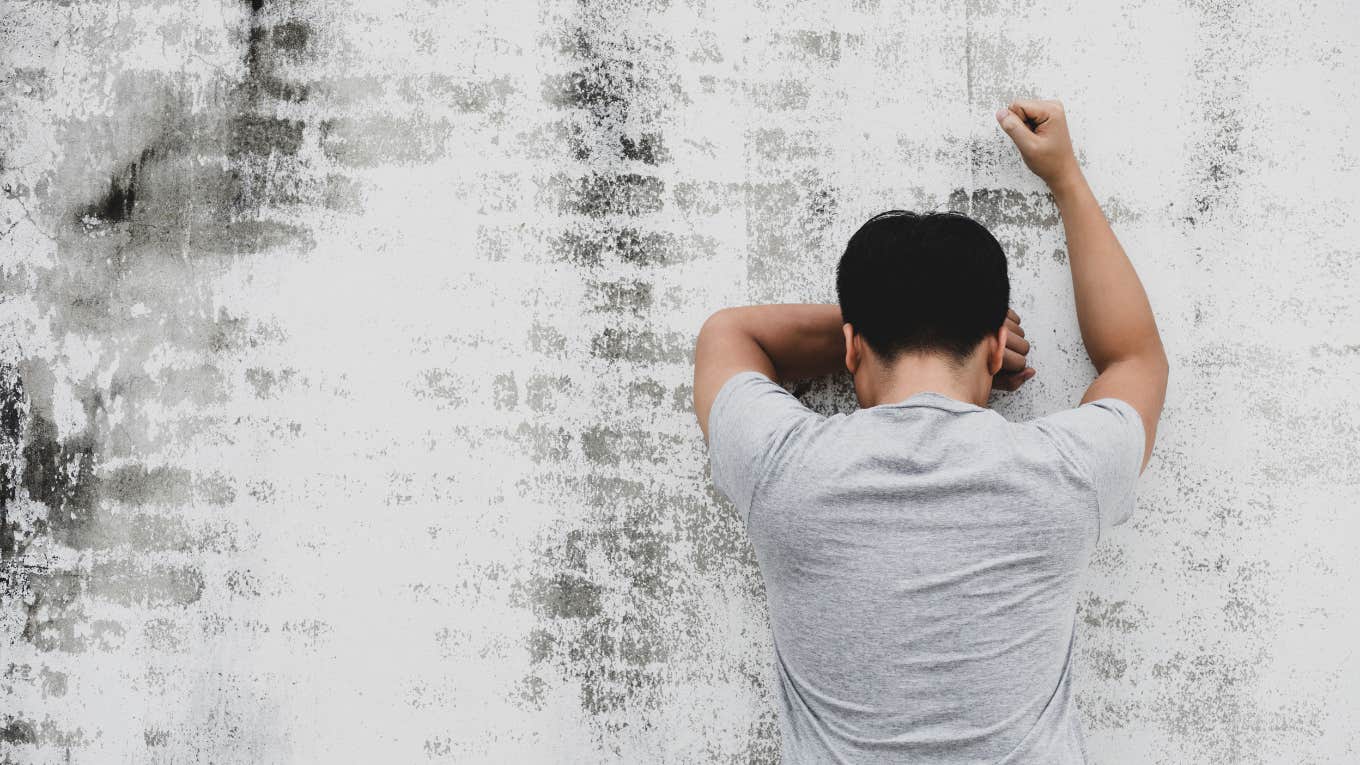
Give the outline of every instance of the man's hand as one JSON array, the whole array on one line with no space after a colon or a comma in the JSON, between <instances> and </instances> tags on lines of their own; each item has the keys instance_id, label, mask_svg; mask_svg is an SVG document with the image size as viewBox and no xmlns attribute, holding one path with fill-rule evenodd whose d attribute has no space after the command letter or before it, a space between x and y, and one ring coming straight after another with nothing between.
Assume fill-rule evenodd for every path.
<instances>
[{"instance_id":1,"label":"man's hand","mask_svg":"<svg viewBox=\"0 0 1360 765\"><path fill-rule=\"evenodd\" d=\"M1052 187L1080 175L1080 170L1075 157L1062 104L1056 100L1018 100L996 112L996 117L1001 127L1015 143L1027 167Z\"/></svg>"},{"instance_id":2,"label":"man's hand","mask_svg":"<svg viewBox=\"0 0 1360 765\"><path fill-rule=\"evenodd\" d=\"M1057 101L1023 100L997 112L996 119L1017 146L1026 165L1048 184L1064 225L1080 334L1098 376L1081 398L1083 404L1105 397L1121 399L1139 412L1143 422L1144 443L1143 468L1149 460L1166 395L1169 372L1168 358L1146 293L1130 259L1121 246L1075 160L1062 107Z\"/></svg>"},{"instance_id":3,"label":"man's hand","mask_svg":"<svg viewBox=\"0 0 1360 765\"><path fill-rule=\"evenodd\" d=\"M993 389L1004 391L1015 391L1036 374L1036 369L1027 366L1027 355L1031 346L1024 336L1024 331L1019 322L1020 318L1014 310L1008 308L1005 326L1007 330L1007 345L1004 355L1002 369L994 376Z\"/></svg>"}]
</instances>

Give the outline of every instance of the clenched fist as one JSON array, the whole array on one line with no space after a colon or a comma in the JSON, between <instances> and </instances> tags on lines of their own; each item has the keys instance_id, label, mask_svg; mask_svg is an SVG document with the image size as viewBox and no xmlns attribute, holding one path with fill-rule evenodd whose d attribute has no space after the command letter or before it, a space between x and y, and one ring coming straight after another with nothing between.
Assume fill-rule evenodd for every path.
<instances>
[{"instance_id":1,"label":"clenched fist","mask_svg":"<svg viewBox=\"0 0 1360 765\"><path fill-rule=\"evenodd\" d=\"M1008 332L1002 367L994 377L992 388L1002 391L1015 391L1036 374L1035 368L1026 365L1031 343L1025 338L1025 331L1020 325L1020 317L1013 309L1008 308L1004 324Z\"/></svg>"},{"instance_id":2,"label":"clenched fist","mask_svg":"<svg viewBox=\"0 0 1360 765\"><path fill-rule=\"evenodd\" d=\"M1056 100L1019 100L995 112L1000 125L1016 145L1027 167L1051 186L1063 182L1080 173L1074 154L1062 104Z\"/></svg>"}]
</instances>

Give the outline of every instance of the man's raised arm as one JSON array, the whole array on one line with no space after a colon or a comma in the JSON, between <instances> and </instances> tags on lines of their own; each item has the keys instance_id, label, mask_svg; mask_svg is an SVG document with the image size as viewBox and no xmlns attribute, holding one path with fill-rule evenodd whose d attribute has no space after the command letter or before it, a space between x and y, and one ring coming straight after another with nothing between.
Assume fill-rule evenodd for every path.
<instances>
[{"instance_id":1,"label":"man's raised arm","mask_svg":"<svg viewBox=\"0 0 1360 765\"><path fill-rule=\"evenodd\" d=\"M748 370L758 371L781 385L792 381L818 377L846 370L846 348L841 310L838 304L766 304L724 308L711 315L701 327L696 343L693 398L695 410L704 438L708 438L709 413L722 385L736 373ZM1005 324L1011 330L1002 369L994 377L994 388L1014 391L1030 377L1025 375L1029 345L1019 324L1019 315L1009 309Z\"/></svg>"},{"instance_id":2,"label":"man's raised arm","mask_svg":"<svg viewBox=\"0 0 1360 765\"><path fill-rule=\"evenodd\" d=\"M844 345L840 307L834 304L771 304L725 308L711 315L702 326L696 342L693 399L701 430L707 441L709 413L719 390L732 375L745 370L759 371L776 382L784 383L792 380L825 375L844 369Z\"/></svg>"},{"instance_id":3,"label":"man's raised arm","mask_svg":"<svg viewBox=\"0 0 1360 765\"><path fill-rule=\"evenodd\" d=\"M1016 145L1026 165L1049 185L1062 218L1067 240L1077 314L1083 341L1098 375L1082 398L1082 403L1106 397L1120 398L1132 405L1141 415L1146 440L1142 465L1145 469L1153 446L1156 428L1164 403L1169 367L1155 319L1140 279L1110 227L1075 158L1062 105L1056 101L1021 100L997 112L997 120Z\"/></svg>"}]
</instances>

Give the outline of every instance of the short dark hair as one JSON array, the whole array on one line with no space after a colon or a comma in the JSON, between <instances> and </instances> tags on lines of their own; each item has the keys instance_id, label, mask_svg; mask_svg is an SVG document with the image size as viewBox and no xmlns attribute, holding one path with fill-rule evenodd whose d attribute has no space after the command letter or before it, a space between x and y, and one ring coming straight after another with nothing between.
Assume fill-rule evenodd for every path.
<instances>
[{"instance_id":1,"label":"short dark hair","mask_svg":"<svg viewBox=\"0 0 1360 765\"><path fill-rule=\"evenodd\" d=\"M918 213L890 209L871 218L852 235L837 268L837 290L843 321L851 323L878 356L890 364L909 351L943 352L957 365L963 364L983 339L1003 325L1009 304L1009 283L1006 257L999 242L983 225L959 212Z\"/></svg>"}]
</instances>

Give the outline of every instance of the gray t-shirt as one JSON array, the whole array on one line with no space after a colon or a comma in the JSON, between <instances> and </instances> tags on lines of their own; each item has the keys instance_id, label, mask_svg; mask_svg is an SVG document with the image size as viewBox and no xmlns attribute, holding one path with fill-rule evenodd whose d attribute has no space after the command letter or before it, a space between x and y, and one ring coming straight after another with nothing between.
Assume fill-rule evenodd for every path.
<instances>
[{"instance_id":1,"label":"gray t-shirt","mask_svg":"<svg viewBox=\"0 0 1360 765\"><path fill-rule=\"evenodd\" d=\"M1012 422L993 410L931 392L845 414L822 416L760 372L744 371L724 382L711 409L708 454L715 486L734 503L746 524L765 584L773 634L776 699L784 763L1084 763L1083 736L1073 698L1071 672L1078 580L1101 533L1132 514L1144 445L1143 421L1123 399L1106 398L1025 422Z\"/></svg>"}]
</instances>

